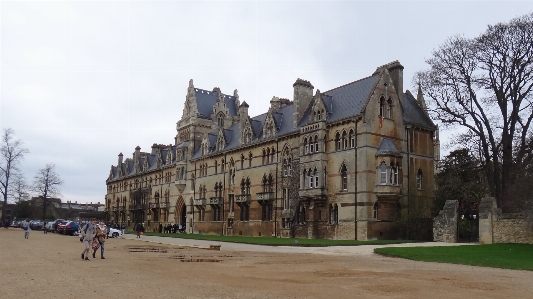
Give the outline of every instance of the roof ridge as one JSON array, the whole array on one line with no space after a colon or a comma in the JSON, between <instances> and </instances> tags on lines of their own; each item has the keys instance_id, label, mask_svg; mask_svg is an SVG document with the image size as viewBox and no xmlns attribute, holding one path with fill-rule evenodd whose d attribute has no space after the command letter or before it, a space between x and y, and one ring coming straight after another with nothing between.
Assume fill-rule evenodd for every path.
<instances>
[{"instance_id":1,"label":"roof ridge","mask_svg":"<svg viewBox=\"0 0 533 299\"><path fill-rule=\"evenodd\" d=\"M337 89L344 87L348 85L353 84L358 82L378 75L377 74L375 75L371 75L357 80L352 82L348 83L342 85L326 91L325 92L321 92L321 94L326 94L324 93L330 92Z\"/></svg>"}]
</instances>

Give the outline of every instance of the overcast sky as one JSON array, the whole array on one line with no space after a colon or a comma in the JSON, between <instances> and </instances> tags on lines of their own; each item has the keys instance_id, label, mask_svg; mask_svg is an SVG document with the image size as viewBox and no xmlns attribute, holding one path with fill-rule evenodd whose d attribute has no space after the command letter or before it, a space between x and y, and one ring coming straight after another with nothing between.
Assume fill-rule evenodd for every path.
<instances>
[{"instance_id":1,"label":"overcast sky","mask_svg":"<svg viewBox=\"0 0 533 299\"><path fill-rule=\"evenodd\" d=\"M415 72L426 68L425 59L450 36L458 34L473 38L483 32L488 24L506 22L515 17L533 11L533 1L516 2L506 1L275 1L204 1L42 1L34 2L0 1L1 28L0 129L12 128L30 151L21 165L27 179L31 183L36 172L48 163L55 163L64 182L61 199L82 202L103 202L106 191L105 181L120 152L130 158L137 144L147 152L153 143L171 144L176 133L176 123L181 117L189 79L193 79L195 87L211 90L216 86L228 95L238 88L241 101L247 101L252 116L266 112L272 95L292 99L292 85L297 78L309 80L317 88L324 91L371 75L377 66L396 60L404 65L404 88L414 90L412 79Z\"/></svg>"}]
</instances>

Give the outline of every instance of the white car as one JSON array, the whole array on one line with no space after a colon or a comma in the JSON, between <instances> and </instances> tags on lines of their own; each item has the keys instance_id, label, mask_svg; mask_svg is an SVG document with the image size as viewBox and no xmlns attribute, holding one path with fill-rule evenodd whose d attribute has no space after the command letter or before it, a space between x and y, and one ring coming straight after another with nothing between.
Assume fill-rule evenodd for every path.
<instances>
[{"instance_id":1,"label":"white car","mask_svg":"<svg viewBox=\"0 0 533 299\"><path fill-rule=\"evenodd\" d=\"M107 232L108 239L109 237L113 238L116 238L123 235L121 230L112 228L108 228L106 227L108 234Z\"/></svg>"}]
</instances>

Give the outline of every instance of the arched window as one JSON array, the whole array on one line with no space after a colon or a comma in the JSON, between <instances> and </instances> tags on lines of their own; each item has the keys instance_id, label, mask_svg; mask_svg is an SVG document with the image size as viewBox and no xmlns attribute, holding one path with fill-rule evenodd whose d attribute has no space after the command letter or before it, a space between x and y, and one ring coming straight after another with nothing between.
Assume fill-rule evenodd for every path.
<instances>
[{"instance_id":1,"label":"arched window","mask_svg":"<svg viewBox=\"0 0 533 299\"><path fill-rule=\"evenodd\" d=\"M315 167L314 172L314 187L317 188L319 187L319 178L317 169Z\"/></svg>"},{"instance_id":2,"label":"arched window","mask_svg":"<svg viewBox=\"0 0 533 299\"><path fill-rule=\"evenodd\" d=\"M379 116L384 116L385 102L384 98L382 96L379 101Z\"/></svg>"},{"instance_id":3,"label":"arched window","mask_svg":"<svg viewBox=\"0 0 533 299\"><path fill-rule=\"evenodd\" d=\"M309 140L309 152L312 153L315 151L314 148L314 143L312 137L310 137Z\"/></svg>"},{"instance_id":4,"label":"arched window","mask_svg":"<svg viewBox=\"0 0 533 299\"><path fill-rule=\"evenodd\" d=\"M387 101L386 110L386 116L387 118L391 118L392 116L392 100L390 97Z\"/></svg>"},{"instance_id":5,"label":"arched window","mask_svg":"<svg viewBox=\"0 0 533 299\"><path fill-rule=\"evenodd\" d=\"M329 207L329 223L332 224L337 224L338 222L338 208L337 204L333 205L330 204Z\"/></svg>"},{"instance_id":6,"label":"arched window","mask_svg":"<svg viewBox=\"0 0 533 299\"><path fill-rule=\"evenodd\" d=\"M398 166L393 162L391 162L390 175L390 184L393 185L398 185Z\"/></svg>"},{"instance_id":7,"label":"arched window","mask_svg":"<svg viewBox=\"0 0 533 299\"><path fill-rule=\"evenodd\" d=\"M380 184L383 185L387 184L387 167L385 163L386 162L381 162L380 167Z\"/></svg>"},{"instance_id":8,"label":"arched window","mask_svg":"<svg viewBox=\"0 0 533 299\"><path fill-rule=\"evenodd\" d=\"M315 135L314 141L315 147L315 152L318 152L319 151L318 144L318 135Z\"/></svg>"},{"instance_id":9,"label":"arched window","mask_svg":"<svg viewBox=\"0 0 533 299\"><path fill-rule=\"evenodd\" d=\"M341 148L341 144L340 133L337 132L335 136L335 140L336 148L337 152L339 150L341 150L342 146Z\"/></svg>"},{"instance_id":10,"label":"arched window","mask_svg":"<svg viewBox=\"0 0 533 299\"><path fill-rule=\"evenodd\" d=\"M347 140L347 135L345 131L343 131L342 136L342 147L343 149L347 149L348 145Z\"/></svg>"},{"instance_id":11,"label":"arched window","mask_svg":"<svg viewBox=\"0 0 533 299\"><path fill-rule=\"evenodd\" d=\"M252 154L250 151L249 156L249 166L247 167L251 168L252 166Z\"/></svg>"},{"instance_id":12,"label":"arched window","mask_svg":"<svg viewBox=\"0 0 533 299\"><path fill-rule=\"evenodd\" d=\"M262 154L262 165L266 165L267 163L266 159L267 159L266 153L265 149L263 149Z\"/></svg>"},{"instance_id":13,"label":"arched window","mask_svg":"<svg viewBox=\"0 0 533 299\"><path fill-rule=\"evenodd\" d=\"M347 169L345 164L343 164L341 168L341 189L345 191L347 190L347 185L348 181L347 174Z\"/></svg>"},{"instance_id":14,"label":"arched window","mask_svg":"<svg viewBox=\"0 0 533 299\"><path fill-rule=\"evenodd\" d=\"M311 188L313 188L313 184L314 180L312 171L310 170L312 169L309 169L307 174L309 179L309 183L308 187Z\"/></svg>"},{"instance_id":15,"label":"arched window","mask_svg":"<svg viewBox=\"0 0 533 299\"><path fill-rule=\"evenodd\" d=\"M421 169L419 169L417 173L416 180L417 178L417 188L418 190L422 190L423 182L423 173Z\"/></svg>"},{"instance_id":16,"label":"arched window","mask_svg":"<svg viewBox=\"0 0 533 299\"><path fill-rule=\"evenodd\" d=\"M355 135L353 130L350 130L349 135L350 144L350 148L355 148Z\"/></svg>"},{"instance_id":17,"label":"arched window","mask_svg":"<svg viewBox=\"0 0 533 299\"><path fill-rule=\"evenodd\" d=\"M321 112L319 111L317 112L315 112L316 118L315 116L315 120L321 120Z\"/></svg>"},{"instance_id":18,"label":"arched window","mask_svg":"<svg viewBox=\"0 0 533 299\"><path fill-rule=\"evenodd\" d=\"M307 137L305 138L304 139L304 149L305 147L304 153L307 154L309 153L309 146Z\"/></svg>"},{"instance_id":19,"label":"arched window","mask_svg":"<svg viewBox=\"0 0 533 299\"><path fill-rule=\"evenodd\" d=\"M241 154L241 161L240 159L241 166L241 170L244 169L244 156L245 155Z\"/></svg>"},{"instance_id":20,"label":"arched window","mask_svg":"<svg viewBox=\"0 0 533 299\"><path fill-rule=\"evenodd\" d=\"M286 177L287 175L287 159L283 159L283 176Z\"/></svg>"}]
</instances>

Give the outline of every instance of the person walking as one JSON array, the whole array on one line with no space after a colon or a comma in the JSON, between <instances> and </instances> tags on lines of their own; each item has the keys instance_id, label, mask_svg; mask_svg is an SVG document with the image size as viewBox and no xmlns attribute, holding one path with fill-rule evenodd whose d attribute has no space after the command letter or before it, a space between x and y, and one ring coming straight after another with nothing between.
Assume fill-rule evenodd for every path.
<instances>
[{"instance_id":1,"label":"person walking","mask_svg":"<svg viewBox=\"0 0 533 299\"><path fill-rule=\"evenodd\" d=\"M122 223L121 226L121 234L124 235L125 233L125 229L126 227L124 223Z\"/></svg>"},{"instance_id":2,"label":"person walking","mask_svg":"<svg viewBox=\"0 0 533 299\"><path fill-rule=\"evenodd\" d=\"M43 234L47 234L47 229L48 223L46 220L43 225Z\"/></svg>"},{"instance_id":3,"label":"person walking","mask_svg":"<svg viewBox=\"0 0 533 299\"><path fill-rule=\"evenodd\" d=\"M96 225L96 232L95 237L98 241L100 246L101 252L101 259L105 259L104 254L104 245L107 234L105 226L106 225L102 222L101 221L97 227ZM94 248L92 256L94 258L96 258L96 256L95 256L97 248Z\"/></svg>"},{"instance_id":4,"label":"person walking","mask_svg":"<svg viewBox=\"0 0 533 299\"><path fill-rule=\"evenodd\" d=\"M91 244L96 235L96 229L95 225L96 223L96 219L92 219L92 221L87 223L83 229L82 229L80 237L80 241L84 243L84 250L82 254L81 255L82 260L85 259L83 260L89 261L88 257L90 248L91 248Z\"/></svg>"},{"instance_id":5,"label":"person walking","mask_svg":"<svg viewBox=\"0 0 533 299\"><path fill-rule=\"evenodd\" d=\"M137 238L140 238L142 232L144 232L144 230L141 224L139 223L138 222L135 226L135 230L137 234Z\"/></svg>"},{"instance_id":6,"label":"person walking","mask_svg":"<svg viewBox=\"0 0 533 299\"><path fill-rule=\"evenodd\" d=\"M29 218L26 218L24 222L23 220L22 226L24 229L25 235L24 233L25 239L29 239L29 234L31 230L30 223L30 222Z\"/></svg>"}]
</instances>

